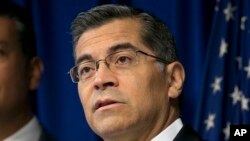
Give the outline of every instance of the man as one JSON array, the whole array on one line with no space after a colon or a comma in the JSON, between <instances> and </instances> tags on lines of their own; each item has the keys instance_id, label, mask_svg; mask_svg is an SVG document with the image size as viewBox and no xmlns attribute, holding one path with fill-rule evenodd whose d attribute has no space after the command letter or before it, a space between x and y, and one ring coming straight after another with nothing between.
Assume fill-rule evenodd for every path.
<instances>
[{"instance_id":1,"label":"man","mask_svg":"<svg viewBox=\"0 0 250 141\"><path fill-rule=\"evenodd\" d=\"M102 5L94 8L84 13L80 13L72 23L72 32L74 44L74 54L76 65L70 71L73 82L78 83L78 89L81 102L83 106L87 122L96 134L106 141L173 141L195 141L202 140L194 130L183 124L179 116L178 98L181 93L185 76L183 65L177 59L175 44L171 34L165 25L158 19L142 11L124 6L114 5Z\"/></svg>"},{"instance_id":2,"label":"man","mask_svg":"<svg viewBox=\"0 0 250 141\"><path fill-rule=\"evenodd\" d=\"M46 141L53 140L46 131L42 129L36 117L32 113L31 98L33 94L38 87L43 69L43 64L41 60L36 56L36 47L35 40L30 17L22 8L13 3L4 1L6 2L1 1L0 4L0 140L3 141Z\"/></svg>"}]
</instances>

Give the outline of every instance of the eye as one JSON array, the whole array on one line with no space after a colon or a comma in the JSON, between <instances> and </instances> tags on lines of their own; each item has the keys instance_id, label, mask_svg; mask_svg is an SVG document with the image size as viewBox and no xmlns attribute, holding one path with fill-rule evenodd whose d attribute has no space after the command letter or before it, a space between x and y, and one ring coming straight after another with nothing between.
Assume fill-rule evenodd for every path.
<instances>
[{"instance_id":1,"label":"eye","mask_svg":"<svg viewBox=\"0 0 250 141\"><path fill-rule=\"evenodd\" d=\"M6 51L0 49L0 58L6 57L8 55Z\"/></svg>"},{"instance_id":2,"label":"eye","mask_svg":"<svg viewBox=\"0 0 250 141\"><path fill-rule=\"evenodd\" d=\"M93 73L95 69L93 69L95 68L91 66L93 65L87 64L82 64L78 67L77 72L78 76L81 77L86 78L90 77Z\"/></svg>"},{"instance_id":3,"label":"eye","mask_svg":"<svg viewBox=\"0 0 250 141\"><path fill-rule=\"evenodd\" d=\"M115 64L120 65L131 64L133 61L133 57L132 56L128 56L122 55L124 56L118 56L116 60Z\"/></svg>"},{"instance_id":4,"label":"eye","mask_svg":"<svg viewBox=\"0 0 250 141\"><path fill-rule=\"evenodd\" d=\"M0 55L4 55L5 52L4 51L0 49Z\"/></svg>"},{"instance_id":5,"label":"eye","mask_svg":"<svg viewBox=\"0 0 250 141\"><path fill-rule=\"evenodd\" d=\"M83 67L85 68L81 68L79 72L80 75L83 75L89 73L91 70L91 68L87 67Z\"/></svg>"},{"instance_id":6,"label":"eye","mask_svg":"<svg viewBox=\"0 0 250 141\"><path fill-rule=\"evenodd\" d=\"M5 50L2 46L1 48L1 43L0 45L0 56L8 55L7 54L6 48Z\"/></svg>"}]
</instances>

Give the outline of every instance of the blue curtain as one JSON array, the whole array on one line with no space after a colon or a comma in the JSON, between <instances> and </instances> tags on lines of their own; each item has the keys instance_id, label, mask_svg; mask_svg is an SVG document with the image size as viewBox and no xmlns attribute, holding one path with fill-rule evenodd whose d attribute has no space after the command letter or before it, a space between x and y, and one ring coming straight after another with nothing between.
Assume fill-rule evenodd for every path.
<instances>
[{"instance_id":1,"label":"blue curtain","mask_svg":"<svg viewBox=\"0 0 250 141\"><path fill-rule=\"evenodd\" d=\"M38 116L44 126L56 137L61 141L81 141L79 140L93 141L98 140L97 136L91 131L86 122L81 104L78 95L76 85L72 83L67 73L73 64L72 47L72 43L70 33L70 26L71 22L79 12L87 10L97 5L109 3L125 4L146 10L162 19L168 26L172 32L176 40L180 60L184 65L186 72L186 77L184 90L181 97L181 116L184 122L190 124L197 130L202 126L201 111L204 106L202 102L204 90L204 82L206 59L209 48L214 48L209 43L212 32L213 19L215 15L216 6L220 3L220 0L190 0L186 1L182 0L12 0L29 9L33 15L37 39L38 51L45 64L45 73L44 71L42 82L37 94L38 108ZM248 25L247 30L250 30Z\"/></svg>"}]
</instances>

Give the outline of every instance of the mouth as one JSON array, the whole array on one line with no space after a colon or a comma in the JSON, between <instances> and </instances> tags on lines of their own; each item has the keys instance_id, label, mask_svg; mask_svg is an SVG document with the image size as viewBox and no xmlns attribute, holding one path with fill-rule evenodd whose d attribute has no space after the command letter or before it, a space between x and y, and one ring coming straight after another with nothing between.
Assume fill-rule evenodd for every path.
<instances>
[{"instance_id":1,"label":"mouth","mask_svg":"<svg viewBox=\"0 0 250 141\"><path fill-rule=\"evenodd\" d=\"M120 103L122 103L114 100L108 99L106 100L98 100L95 105L94 108L96 110L106 107L112 105Z\"/></svg>"}]
</instances>

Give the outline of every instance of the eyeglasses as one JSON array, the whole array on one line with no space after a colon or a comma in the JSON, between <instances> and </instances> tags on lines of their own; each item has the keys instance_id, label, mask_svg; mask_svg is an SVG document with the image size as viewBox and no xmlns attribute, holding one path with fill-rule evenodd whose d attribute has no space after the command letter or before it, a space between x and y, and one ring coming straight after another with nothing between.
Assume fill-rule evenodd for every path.
<instances>
[{"instance_id":1,"label":"eyeglasses","mask_svg":"<svg viewBox=\"0 0 250 141\"><path fill-rule=\"evenodd\" d=\"M109 69L113 72L120 72L130 68L134 66L138 63L138 55L139 53L156 59L156 60L165 64L169 64L170 62L166 60L144 52L139 50L128 50L124 51L121 51L113 53L107 56L106 58L98 60L99 61L85 61L76 65L77 66L72 67L69 72L73 83L78 83L80 80L84 82L88 80L94 76L97 71L98 71L100 62L104 62Z\"/></svg>"}]
</instances>

